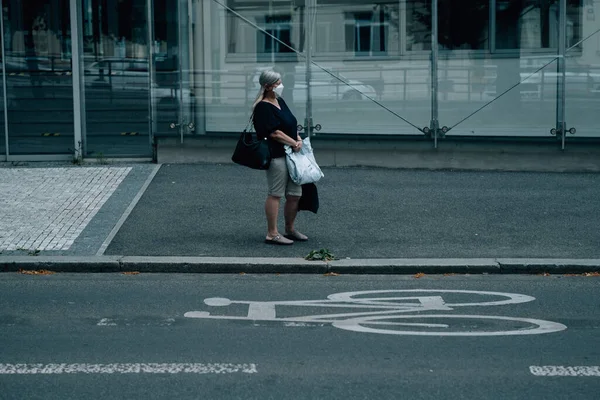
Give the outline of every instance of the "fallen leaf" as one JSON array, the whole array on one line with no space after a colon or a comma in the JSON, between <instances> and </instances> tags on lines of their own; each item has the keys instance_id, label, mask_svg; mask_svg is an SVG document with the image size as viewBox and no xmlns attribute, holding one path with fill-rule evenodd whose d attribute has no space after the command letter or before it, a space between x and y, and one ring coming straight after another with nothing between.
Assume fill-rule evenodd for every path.
<instances>
[{"instance_id":1,"label":"fallen leaf","mask_svg":"<svg viewBox=\"0 0 600 400\"><path fill-rule=\"evenodd\" d=\"M137 275L141 273L137 271L129 271L127 272L122 272L123 275Z\"/></svg>"},{"instance_id":2,"label":"fallen leaf","mask_svg":"<svg viewBox=\"0 0 600 400\"><path fill-rule=\"evenodd\" d=\"M335 255L331 253L328 249L321 249L319 250L314 250L309 253L305 258L306 260L313 261L331 261L336 259Z\"/></svg>"},{"instance_id":3,"label":"fallen leaf","mask_svg":"<svg viewBox=\"0 0 600 400\"><path fill-rule=\"evenodd\" d=\"M25 270L21 269L20 268L19 273L29 275L50 275L55 274L55 272L46 270Z\"/></svg>"},{"instance_id":4,"label":"fallen leaf","mask_svg":"<svg viewBox=\"0 0 600 400\"><path fill-rule=\"evenodd\" d=\"M426 275L423 273L418 273L413 276L417 279L424 277Z\"/></svg>"},{"instance_id":5,"label":"fallen leaf","mask_svg":"<svg viewBox=\"0 0 600 400\"><path fill-rule=\"evenodd\" d=\"M324 276L338 276L341 274L333 272L328 272L330 273L325 273Z\"/></svg>"}]
</instances>

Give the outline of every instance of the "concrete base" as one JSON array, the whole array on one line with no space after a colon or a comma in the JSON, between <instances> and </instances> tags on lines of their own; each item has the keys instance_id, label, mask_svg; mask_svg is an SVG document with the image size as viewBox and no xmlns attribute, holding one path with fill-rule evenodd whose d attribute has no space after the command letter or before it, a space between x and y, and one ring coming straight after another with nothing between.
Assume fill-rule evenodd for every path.
<instances>
[{"instance_id":1,"label":"concrete base","mask_svg":"<svg viewBox=\"0 0 600 400\"><path fill-rule=\"evenodd\" d=\"M349 138L318 136L311 139L318 163L323 167L355 167L359 166L410 169L431 169L521 171L556 172L600 172L600 145L599 141L579 142L569 142L566 150L561 150L560 145L556 138L521 140L500 138L475 140L452 137L439 140L435 150L433 141L420 138L353 137ZM236 144L237 137L190 136L185 138L183 145L178 138L157 138L157 163L194 163L227 164L232 163L231 156Z\"/></svg>"}]
</instances>

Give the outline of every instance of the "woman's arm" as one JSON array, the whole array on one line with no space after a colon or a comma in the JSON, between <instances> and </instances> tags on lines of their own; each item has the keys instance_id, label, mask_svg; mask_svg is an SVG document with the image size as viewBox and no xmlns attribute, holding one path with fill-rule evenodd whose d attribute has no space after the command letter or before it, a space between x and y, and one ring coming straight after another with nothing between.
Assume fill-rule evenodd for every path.
<instances>
[{"instance_id":1,"label":"woman's arm","mask_svg":"<svg viewBox=\"0 0 600 400\"><path fill-rule=\"evenodd\" d=\"M277 130L271 134L270 138L276 141L285 145L289 145L290 146L295 150L300 148L302 142L301 141L296 141L287 135L283 132L279 130Z\"/></svg>"}]
</instances>

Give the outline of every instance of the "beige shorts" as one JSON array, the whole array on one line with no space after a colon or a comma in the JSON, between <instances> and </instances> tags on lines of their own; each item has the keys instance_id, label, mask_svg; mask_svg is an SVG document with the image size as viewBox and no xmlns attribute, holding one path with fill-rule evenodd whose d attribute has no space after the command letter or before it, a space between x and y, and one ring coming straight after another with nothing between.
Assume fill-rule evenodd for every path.
<instances>
[{"instance_id":1,"label":"beige shorts","mask_svg":"<svg viewBox=\"0 0 600 400\"><path fill-rule=\"evenodd\" d=\"M274 197L293 196L302 197L302 187L294 183L291 179L289 175L285 157L272 158L269 169L266 171L268 186L268 195Z\"/></svg>"}]
</instances>

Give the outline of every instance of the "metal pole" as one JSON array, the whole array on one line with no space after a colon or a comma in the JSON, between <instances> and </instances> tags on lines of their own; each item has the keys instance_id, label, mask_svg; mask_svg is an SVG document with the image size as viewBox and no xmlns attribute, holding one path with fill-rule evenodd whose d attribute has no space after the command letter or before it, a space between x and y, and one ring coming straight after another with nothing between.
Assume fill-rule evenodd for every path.
<instances>
[{"instance_id":1,"label":"metal pole","mask_svg":"<svg viewBox=\"0 0 600 400\"><path fill-rule=\"evenodd\" d=\"M189 101L190 101L188 112L190 123L194 124L194 134L196 128L195 111L194 107L195 103L194 99L195 91L195 54L193 45L194 41L194 6L192 0L188 0L187 7L187 34L188 56L187 61L189 66L189 70L187 76L190 93Z\"/></svg>"},{"instance_id":2,"label":"metal pole","mask_svg":"<svg viewBox=\"0 0 600 400\"><path fill-rule=\"evenodd\" d=\"M179 78L177 83L179 92L178 101L178 114L180 126L179 128L180 132L180 140L183 145L184 139L184 130L188 123L187 118L184 118L183 101L183 83L182 58L184 50L182 49L183 39L183 30L185 27L182 11L182 2L181 0L177 2L178 27L179 25L177 41L178 52L177 56L178 60L177 66L178 70L177 73Z\"/></svg>"},{"instance_id":3,"label":"metal pole","mask_svg":"<svg viewBox=\"0 0 600 400\"><path fill-rule=\"evenodd\" d=\"M431 27L432 25L431 73L431 105L432 109L431 122L431 130L434 135L434 148L437 149L438 129L439 125L438 118L438 61L438 0L432 0Z\"/></svg>"},{"instance_id":4,"label":"metal pole","mask_svg":"<svg viewBox=\"0 0 600 400\"><path fill-rule=\"evenodd\" d=\"M306 94L307 98L306 107L306 113L305 128L307 136L309 137L313 136L312 108L311 83L312 50L312 17L314 0L310 0L306 2L306 19L305 42L306 62Z\"/></svg>"},{"instance_id":5,"label":"metal pole","mask_svg":"<svg viewBox=\"0 0 600 400\"><path fill-rule=\"evenodd\" d=\"M0 26L1 32L0 37L1 43L2 61L2 65L3 95L3 99L4 105L3 109L4 113L4 119L5 123L4 127L5 135L5 154L7 161L9 156L9 142L8 119L8 106L6 69L6 63L5 46L4 37L5 33L3 19L4 21L3 7L0 3Z\"/></svg>"},{"instance_id":6,"label":"metal pole","mask_svg":"<svg viewBox=\"0 0 600 400\"><path fill-rule=\"evenodd\" d=\"M561 149L565 150L566 124L566 44L567 22L567 0L560 0L559 5L559 37L558 74L559 78L557 94L558 95L557 104L557 131L561 132Z\"/></svg>"},{"instance_id":7,"label":"metal pole","mask_svg":"<svg viewBox=\"0 0 600 400\"><path fill-rule=\"evenodd\" d=\"M155 71L153 59L154 57L154 47L153 42L154 38L153 23L153 0L147 0L147 29L148 51L148 67L149 75L148 79L149 101L149 141L151 148L154 144L154 136L157 129L157 122L156 107L153 86Z\"/></svg>"},{"instance_id":8,"label":"metal pole","mask_svg":"<svg viewBox=\"0 0 600 400\"><path fill-rule=\"evenodd\" d=\"M208 104L207 95L209 90L207 87L207 77L204 71L207 69L208 51L206 43L210 36L205 23L207 11L211 5L207 2L199 2L195 8L193 17L196 21L194 33L194 41L193 43L195 51L191 53L195 59L194 66L195 85L194 89L195 101L195 106L194 111L196 126L196 132L200 129L200 134L206 135L207 126L206 119ZM226 24L226 15L222 21Z\"/></svg>"},{"instance_id":9,"label":"metal pole","mask_svg":"<svg viewBox=\"0 0 600 400\"><path fill-rule=\"evenodd\" d=\"M407 48L407 21L405 17L403 17L407 12L407 0L398 0L399 2L398 17L399 15L399 26L400 38L399 36L400 44L400 55L404 56L407 51L406 46Z\"/></svg>"},{"instance_id":10,"label":"metal pole","mask_svg":"<svg viewBox=\"0 0 600 400\"><path fill-rule=\"evenodd\" d=\"M83 31L81 3L79 0L70 0L70 7L71 37L71 56L73 97L74 117L74 140L75 152L74 157L78 160L82 159L87 147L85 143L86 139L85 101L83 79L83 49L82 45Z\"/></svg>"},{"instance_id":11,"label":"metal pole","mask_svg":"<svg viewBox=\"0 0 600 400\"><path fill-rule=\"evenodd\" d=\"M202 1L200 9L202 14L200 16L202 23L199 28L202 29L202 41L197 44L196 49L202 49L202 57L201 74L202 80L201 85L203 94L202 97L202 130L205 135L208 129L207 116L212 107L215 102L215 95L214 88L210 82L213 82L212 69L212 41L211 18L211 12L213 7L211 3L207 1ZM225 16L223 23L227 20Z\"/></svg>"},{"instance_id":12,"label":"metal pole","mask_svg":"<svg viewBox=\"0 0 600 400\"><path fill-rule=\"evenodd\" d=\"M490 11L489 15L490 21L490 31L488 35L490 42L489 44L490 48L490 53L493 54L496 52L496 18L497 4L497 0L490 0Z\"/></svg>"}]
</instances>

